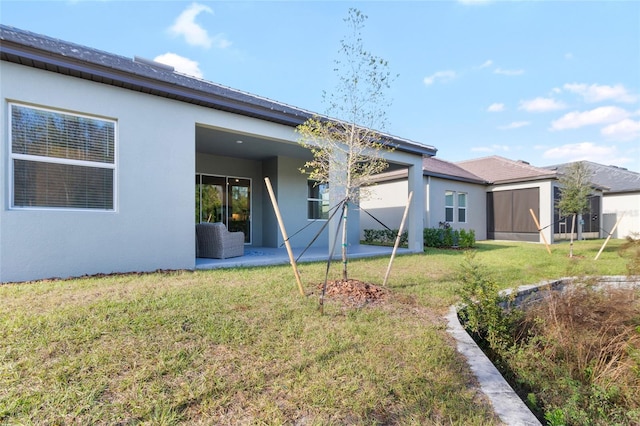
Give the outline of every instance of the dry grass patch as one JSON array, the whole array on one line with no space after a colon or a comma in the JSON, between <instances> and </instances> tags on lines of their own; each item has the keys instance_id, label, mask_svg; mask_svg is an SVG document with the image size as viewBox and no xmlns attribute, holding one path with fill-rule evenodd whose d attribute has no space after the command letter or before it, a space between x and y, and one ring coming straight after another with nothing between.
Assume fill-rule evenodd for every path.
<instances>
[{"instance_id":1,"label":"dry grass patch","mask_svg":"<svg viewBox=\"0 0 640 426\"><path fill-rule=\"evenodd\" d=\"M579 425L583 424L606 425L614 424L633 425L640 423L640 292L635 289L596 289L587 284L573 286L564 292L553 292L543 301L535 304L526 310L519 329L516 344L517 349L504 357L507 367L513 374L513 380L529 393L529 403L552 424Z\"/></svg>"}]
</instances>

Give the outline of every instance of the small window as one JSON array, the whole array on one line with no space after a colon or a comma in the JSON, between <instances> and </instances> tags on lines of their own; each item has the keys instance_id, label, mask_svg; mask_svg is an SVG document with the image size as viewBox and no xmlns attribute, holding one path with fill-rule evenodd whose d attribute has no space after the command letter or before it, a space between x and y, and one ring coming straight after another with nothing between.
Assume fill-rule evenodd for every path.
<instances>
[{"instance_id":1,"label":"small window","mask_svg":"<svg viewBox=\"0 0 640 426\"><path fill-rule=\"evenodd\" d=\"M448 222L453 222L454 218L454 192L452 191L446 191L445 194L445 221Z\"/></svg>"},{"instance_id":2,"label":"small window","mask_svg":"<svg viewBox=\"0 0 640 426\"><path fill-rule=\"evenodd\" d=\"M462 223L466 223L467 219L467 194L465 193L458 193L458 222Z\"/></svg>"},{"instance_id":3,"label":"small window","mask_svg":"<svg viewBox=\"0 0 640 426\"><path fill-rule=\"evenodd\" d=\"M58 208L104 210L114 210L115 170L115 139L116 125L114 121L15 104L10 104L11 180L11 208Z\"/></svg>"},{"instance_id":4,"label":"small window","mask_svg":"<svg viewBox=\"0 0 640 426\"><path fill-rule=\"evenodd\" d=\"M308 219L312 220L321 219L326 220L329 216L329 188L328 184L323 184L310 180L308 182Z\"/></svg>"}]
</instances>

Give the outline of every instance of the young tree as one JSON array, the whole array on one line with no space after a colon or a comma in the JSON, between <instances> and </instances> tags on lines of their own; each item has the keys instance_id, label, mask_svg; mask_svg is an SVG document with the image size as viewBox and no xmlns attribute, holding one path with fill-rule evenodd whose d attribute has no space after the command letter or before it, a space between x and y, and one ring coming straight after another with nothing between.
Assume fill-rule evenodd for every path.
<instances>
[{"instance_id":1,"label":"young tree","mask_svg":"<svg viewBox=\"0 0 640 426\"><path fill-rule=\"evenodd\" d=\"M590 180L592 174L584 162L577 162L569 165L564 172L559 178L561 189L560 199L558 200L557 205L561 215L572 214L572 221L570 241L570 252L569 256L573 258L573 236L575 229L576 215L585 213L588 209L588 200L592 190L592 184Z\"/></svg>"},{"instance_id":2,"label":"young tree","mask_svg":"<svg viewBox=\"0 0 640 426\"><path fill-rule=\"evenodd\" d=\"M384 152L393 149L385 143L383 131L386 125L386 109L391 104L386 100L385 93L393 79L388 69L388 62L365 50L361 33L367 16L358 10L351 7L345 20L349 30L347 37L340 41L339 58L335 62L334 70L339 78L334 92L323 92L323 99L327 105L326 117L314 116L297 128L300 144L310 149L314 157L300 170L319 183L327 183L333 188L343 190L342 245L343 280L347 280L347 212L350 203L359 203L359 188L367 184L369 177L386 169L388 165L383 156Z\"/></svg>"}]
</instances>

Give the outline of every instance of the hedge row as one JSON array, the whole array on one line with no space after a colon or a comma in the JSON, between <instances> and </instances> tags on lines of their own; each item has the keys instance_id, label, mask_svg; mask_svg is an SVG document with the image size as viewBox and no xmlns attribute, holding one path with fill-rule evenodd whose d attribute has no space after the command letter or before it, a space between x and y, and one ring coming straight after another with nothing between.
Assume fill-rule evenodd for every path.
<instances>
[{"instance_id":1,"label":"hedge row","mask_svg":"<svg viewBox=\"0 0 640 426\"><path fill-rule=\"evenodd\" d=\"M476 242L474 230L456 230L450 228L425 228L423 234L425 247L448 248L456 247L463 248L469 248L474 247ZM364 232L364 244L394 245L398 230L380 230L366 229ZM408 241L408 233L405 231L401 234L400 245L406 245Z\"/></svg>"}]
</instances>

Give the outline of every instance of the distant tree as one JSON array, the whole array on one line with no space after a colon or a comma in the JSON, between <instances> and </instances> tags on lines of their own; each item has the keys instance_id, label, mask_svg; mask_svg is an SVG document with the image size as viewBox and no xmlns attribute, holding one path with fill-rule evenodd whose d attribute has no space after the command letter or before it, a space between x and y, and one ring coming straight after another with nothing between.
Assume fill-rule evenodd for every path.
<instances>
[{"instance_id":1,"label":"distant tree","mask_svg":"<svg viewBox=\"0 0 640 426\"><path fill-rule=\"evenodd\" d=\"M299 143L311 150L314 158L305 164L301 171L320 184L328 183L330 187L344 191L342 225L342 246L343 280L348 280L347 265L347 215L349 203L359 203L359 188L367 184L370 177L385 170L389 166L383 156L383 152L391 150L390 146L384 144L382 131L386 125L386 109L391 104L386 100L385 93L393 79L388 69L388 62L365 50L361 33L367 16L358 10L350 7L346 21L349 31L347 37L341 40L339 52L340 58L336 60L334 70L339 78L334 92L323 92L323 99L327 105L327 117L314 116L298 127Z\"/></svg>"},{"instance_id":2,"label":"distant tree","mask_svg":"<svg viewBox=\"0 0 640 426\"><path fill-rule=\"evenodd\" d=\"M576 162L569 165L563 174L559 177L560 189L560 198L557 203L557 207L562 215L572 215L572 220L570 242L570 252L569 256L573 258L573 236L575 231L576 219L577 215L585 213L588 209L589 204L588 201L592 191L591 173L585 162Z\"/></svg>"}]
</instances>

